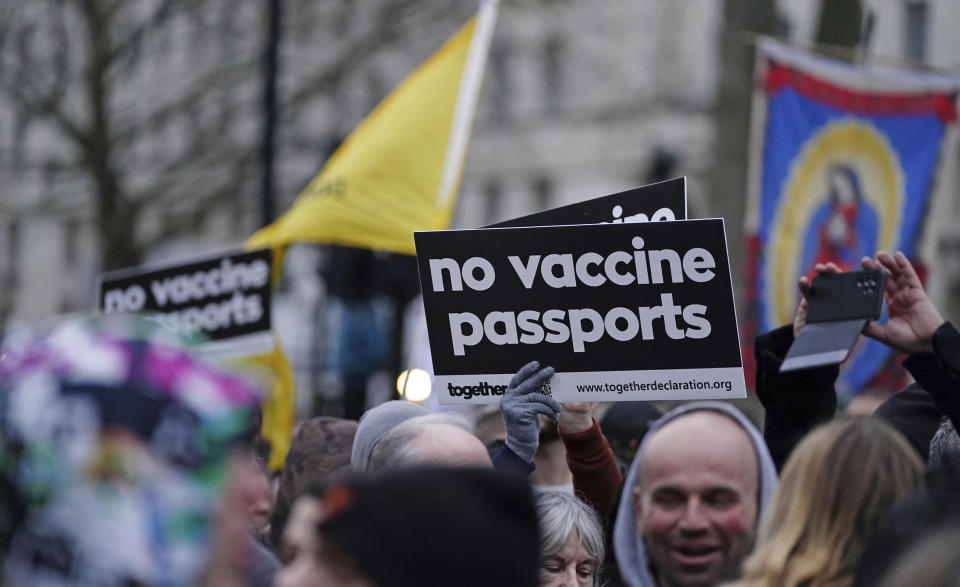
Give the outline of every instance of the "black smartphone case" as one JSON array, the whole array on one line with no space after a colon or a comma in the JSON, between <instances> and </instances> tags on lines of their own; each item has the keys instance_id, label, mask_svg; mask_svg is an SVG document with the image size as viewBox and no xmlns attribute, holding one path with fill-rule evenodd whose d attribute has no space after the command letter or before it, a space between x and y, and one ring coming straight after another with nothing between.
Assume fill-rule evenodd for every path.
<instances>
[{"instance_id":1,"label":"black smartphone case","mask_svg":"<svg viewBox=\"0 0 960 587\"><path fill-rule=\"evenodd\" d=\"M780 368L781 373L842 363L848 357L867 321L878 319L881 315L887 274L881 270L863 270L854 272L818 275L813 280L807 300L807 323L792 344Z\"/></svg>"},{"instance_id":2,"label":"black smartphone case","mask_svg":"<svg viewBox=\"0 0 960 587\"><path fill-rule=\"evenodd\" d=\"M808 297L808 306L807 323L842 321L856 319L876 320L881 316L886 280L886 273L878 269L851 272L819 275L814 278Z\"/></svg>"}]
</instances>

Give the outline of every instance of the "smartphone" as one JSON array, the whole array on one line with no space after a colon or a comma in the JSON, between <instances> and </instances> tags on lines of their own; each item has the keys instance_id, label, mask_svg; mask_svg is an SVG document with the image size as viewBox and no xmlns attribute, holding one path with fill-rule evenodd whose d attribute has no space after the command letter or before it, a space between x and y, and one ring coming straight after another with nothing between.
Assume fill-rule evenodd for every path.
<instances>
[{"instance_id":1,"label":"smartphone","mask_svg":"<svg viewBox=\"0 0 960 587\"><path fill-rule=\"evenodd\" d=\"M839 364L848 357L863 328L869 320L876 320L881 316L886 282L886 273L878 269L818 275L812 281L807 300L807 322L792 344L780 368L782 372Z\"/></svg>"}]
</instances>

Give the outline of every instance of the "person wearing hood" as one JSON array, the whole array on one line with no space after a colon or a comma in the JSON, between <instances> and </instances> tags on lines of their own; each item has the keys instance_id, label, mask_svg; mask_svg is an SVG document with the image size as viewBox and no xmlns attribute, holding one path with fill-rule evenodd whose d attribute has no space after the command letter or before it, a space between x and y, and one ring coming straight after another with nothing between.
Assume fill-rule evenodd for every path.
<instances>
[{"instance_id":1,"label":"person wearing hood","mask_svg":"<svg viewBox=\"0 0 960 587\"><path fill-rule=\"evenodd\" d=\"M696 402L678 407L664 415L648 432L639 448L627 475L615 522L613 539L616 561L623 584L634 587L710 586L734 578L742 562L752 549L758 520L777 483L774 465L761 435L745 416L732 406L719 402Z\"/></svg>"}]
</instances>

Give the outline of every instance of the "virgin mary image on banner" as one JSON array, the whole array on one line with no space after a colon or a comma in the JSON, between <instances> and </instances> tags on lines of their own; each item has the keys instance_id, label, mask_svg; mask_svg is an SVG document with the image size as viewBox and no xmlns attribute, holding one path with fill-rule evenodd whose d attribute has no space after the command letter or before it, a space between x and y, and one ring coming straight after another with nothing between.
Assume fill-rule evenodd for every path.
<instances>
[{"instance_id":1,"label":"virgin mary image on banner","mask_svg":"<svg viewBox=\"0 0 960 587\"><path fill-rule=\"evenodd\" d=\"M834 164L826 175L827 195L824 202L814 215L810 226L805 237L805 257L800 266L808 268L808 276L812 279L815 273L812 268L817 264L834 263L844 271L856 270L860 268L859 260L864 256L870 256L875 252L877 241L877 215L863 197L861 183L855 168L844 164Z\"/></svg>"}]
</instances>

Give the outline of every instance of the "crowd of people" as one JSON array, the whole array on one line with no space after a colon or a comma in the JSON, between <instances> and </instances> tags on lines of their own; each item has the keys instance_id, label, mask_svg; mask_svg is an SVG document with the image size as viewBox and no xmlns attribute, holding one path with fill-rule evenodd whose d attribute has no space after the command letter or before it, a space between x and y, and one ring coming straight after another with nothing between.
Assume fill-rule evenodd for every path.
<instances>
[{"instance_id":1,"label":"crowd of people","mask_svg":"<svg viewBox=\"0 0 960 587\"><path fill-rule=\"evenodd\" d=\"M779 365L807 317L804 296L792 323L756 339L756 393L766 412L760 427L729 402L686 402L662 413L650 403L626 402L611 405L598 420L594 403L558 403L540 390L558 367L529 362L514 375L497 410L479 410L473 420L398 399L367 410L358 421L323 416L298 422L282 472L271 477L257 450L259 392L240 377L199 360L170 335L133 318L75 321L48 332L6 336L0 354L0 584L14 586L96 585L319 586L626 586L630 587L960 585L960 560L953 552L960 526L960 333L935 309L907 257L880 252L862 266L886 271L887 321L869 323L863 333L907 355L904 365L916 381L866 417L837 414L836 366L780 373ZM816 266L818 274L840 271L830 264ZM801 295L810 290L805 276L799 282Z\"/></svg>"}]
</instances>

